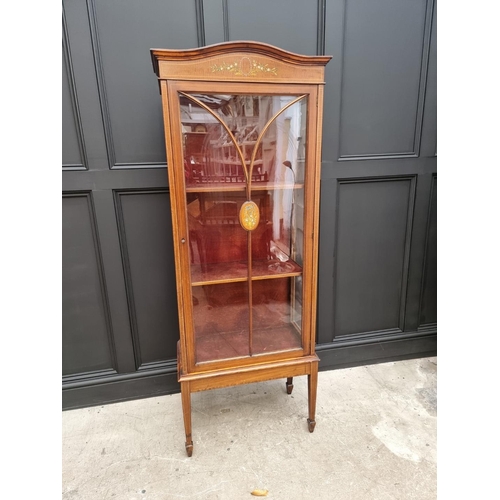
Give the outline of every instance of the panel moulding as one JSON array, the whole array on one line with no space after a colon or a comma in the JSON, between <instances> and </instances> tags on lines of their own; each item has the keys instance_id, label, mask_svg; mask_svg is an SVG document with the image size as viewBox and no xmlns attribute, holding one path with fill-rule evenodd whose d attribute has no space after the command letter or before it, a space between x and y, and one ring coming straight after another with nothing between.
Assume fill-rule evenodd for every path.
<instances>
[{"instance_id":1,"label":"panel moulding","mask_svg":"<svg viewBox=\"0 0 500 500\"><path fill-rule=\"evenodd\" d=\"M81 119L74 75L68 34L66 17L63 3L62 22L62 48L67 70L67 76L70 92L73 115L78 142L80 154L81 163L75 164L63 164L62 167L63 171L74 170L88 170L88 163Z\"/></svg>"},{"instance_id":2,"label":"panel moulding","mask_svg":"<svg viewBox=\"0 0 500 500\"><path fill-rule=\"evenodd\" d=\"M97 266L105 319L108 343L112 366L111 368L90 373L91 376L99 375L103 373L108 374L117 374L117 362L110 307L109 302L101 250L97 228L97 220L91 191L73 191L71 192L63 192L63 198L80 197L86 198L89 212L89 216L92 232L96 260ZM89 373L82 373L63 376L63 382L85 380L89 377Z\"/></svg>"},{"instance_id":3,"label":"panel moulding","mask_svg":"<svg viewBox=\"0 0 500 500\"><path fill-rule=\"evenodd\" d=\"M338 131L339 157L336 161L368 160L416 158L420 156L420 146L422 133L425 96L431 40L433 9L435 0L426 0L425 18L422 39L422 52L419 79L419 89L416 97L417 103L413 141L413 150L405 152L389 152L377 154L341 155L341 144L342 115L343 113L342 98L344 83L344 73L346 20L347 4L348 0L344 0L344 16L342 26L343 33L342 38L342 69L340 99L340 115Z\"/></svg>"},{"instance_id":4,"label":"panel moulding","mask_svg":"<svg viewBox=\"0 0 500 500\"><path fill-rule=\"evenodd\" d=\"M87 0L87 4L92 45L99 97L106 145L109 169L115 170L130 169L162 169L167 167L167 163L163 162L143 162L133 163L117 162L112 129L109 103L107 95L102 57L98 32L98 26L96 13L95 0ZM201 28L198 23L198 36L200 36Z\"/></svg>"},{"instance_id":5,"label":"panel moulding","mask_svg":"<svg viewBox=\"0 0 500 500\"><path fill-rule=\"evenodd\" d=\"M157 363L143 363L141 355L140 342L132 279L130 259L128 251L125 223L121 198L123 196L138 194L169 194L170 190L167 188L163 189L144 189L122 190L114 190L115 207L117 220L120 248L122 257L125 280L125 285L129 315L129 319L131 327L135 363L137 371L149 370L153 367L161 366L166 362L162 361Z\"/></svg>"},{"instance_id":6,"label":"panel moulding","mask_svg":"<svg viewBox=\"0 0 500 500\"><path fill-rule=\"evenodd\" d=\"M419 300L418 314L419 322L421 317L424 291L425 279L425 270L427 265L428 257L428 246L430 234L432 211L433 198L436 191L437 181L437 174L433 174L431 186L428 203L428 210L426 226L425 246L423 262L422 263L422 269ZM436 323L423 324L419 324L419 329L422 328L434 327Z\"/></svg>"},{"instance_id":7,"label":"panel moulding","mask_svg":"<svg viewBox=\"0 0 500 500\"><path fill-rule=\"evenodd\" d=\"M335 319L336 311L336 298L337 292L335 284L335 271L337 267L338 243L339 211L340 196L338 192L342 184L356 184L363 183L384 182L405 181L409 182L409 189L407 211L407 219L404 244L403 266L401 272L401 291L399 301L399 320L398 327L394 329L383 330L392 333L404 333L405 326L404 325L407 301L408 281L410 258L411 237L413 228L414 210L417 181L417 174L412 175L354 178L348 178L338 179L337 183L335 229L333 264L334 274L334 284L332 296L332 315ZM353 338L369 336L374 332L359 332L353 334L338 336L339 339ZM338 341L334 330L333 331L333 342ZM333 320L331 325L336 325ZM379 335L378 330L375 334Z\"/></svg>"}]
</instances>

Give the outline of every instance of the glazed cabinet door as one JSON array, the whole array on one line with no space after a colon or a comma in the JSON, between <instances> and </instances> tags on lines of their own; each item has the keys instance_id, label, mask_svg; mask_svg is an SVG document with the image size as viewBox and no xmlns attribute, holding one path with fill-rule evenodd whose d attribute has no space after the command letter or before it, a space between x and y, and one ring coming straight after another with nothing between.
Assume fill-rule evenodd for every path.
<instances>
[{"instance_id":1,"label":"glazed cabinet door","mask_svg":"<svg viewBox=\"0 0 500 500\"><path fill-rule=\"evenodd\" d=\"M315 149L311 134L316 116L310 105L316 102L316 86L255 85L245 92L241 84L210 84L211 92L204 91L202 83L168 82L169 110L173 149L174 182L178 209L179 235L185 242L179 247L182 254L182 291L188 367L195 371L211 366L250 365L259 356L278 359L303 355L310 349L311 337L310 318L303 313L310 298L303 290L312 290L312 277L304 264L312 253L312 217L315 174Z\"/></svg>"}]
</instances>

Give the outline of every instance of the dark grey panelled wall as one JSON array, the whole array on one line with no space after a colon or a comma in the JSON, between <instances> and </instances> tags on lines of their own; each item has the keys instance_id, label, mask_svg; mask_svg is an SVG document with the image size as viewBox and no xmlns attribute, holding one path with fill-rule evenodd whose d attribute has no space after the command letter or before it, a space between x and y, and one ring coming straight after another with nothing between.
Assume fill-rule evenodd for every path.
<instances>
[{"instance_id":1,"label":"dark grey panelled wall","mask_svg":"<svg viewBox=\"0 0 500 500\"><path fill-rule=\"evenodd\" d=\"M334 55L326 70L323 142L319 298L317 348L323 369L434 354L436 350L436 232L437 188L436 165L436 20L434 0L256 0L247 3L242 0L63 0L63 176L63 407L72 408L177 391L175 350L178 328L169 195L160 97L149 54L149 48L188 48L231 40L256 39L297 53Z\"/></svg>"}]
</instances>

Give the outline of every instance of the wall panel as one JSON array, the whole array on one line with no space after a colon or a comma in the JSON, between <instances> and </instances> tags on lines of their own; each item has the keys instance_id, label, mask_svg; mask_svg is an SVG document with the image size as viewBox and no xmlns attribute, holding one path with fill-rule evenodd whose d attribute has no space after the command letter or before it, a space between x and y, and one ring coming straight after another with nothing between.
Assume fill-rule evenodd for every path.
<instances>
[{"instance_id":1,"label":"wall panel","mask_svg":"<svg viewBox=\"0 0 500 500\"><path fill-rule=\"evenodd\" d=\"M340 158L372 156L415 155L418 151L422 115L424 86L420 83L425 77L430 28L429 23L431 0L382 0L375 2L368 0L346 0L345 9L343 52L341 121L340 128Z\"/></svg>"},{"instance_id":2,"label":"wall panel","mask_svg":"<svg viewBox=\"0 0 500 500\"><path fill-rule=\"evenodd\" d=\"M434 8L432 22L432 26L428 66L427 79L425 87L425 103L423 121L423 129L420 155L432 157L437 155L437 151L437 28L436 5L434 3Z\"/></svg>"},{"instance_id":3,"label":"wall panel","mask_svg":"<svg viewBox=\"0 0 500 500\"><path fill-rule=\"evenodd\" d=\"M373 331L396 329L403 330L403 324L409 251L409 240L411 233L414 181L410 178L340 181L338 189L336 259L335 260L335 288L334 327L335 337L349 334Z\"/></svg>"},{"instance_id":4,"label":"wall panel","mask_svg":"<svg viewBox=\"0 0 500 500\"><path fill-rule=\"evenodd\" d=\"M145 0L138 2L131 0L89 0L89 8L100 93L109 159L112 167L165 167L165 148L160 96L156 76L153 72L149 50L154 47L173 48L190 48L198 46L198 31L195 2L181 2L174 0Z\"/></svg>"},{"instance_id":5,"label":"wall panel","mask_svg":"<svg viewBox=\"0 0 500 500\"><path fill-rule=\"evenodd\" d=\"M167 190L161 191L146 191L116 192L116 200L120 222L120 239L125 269L128 299L137 368L167 360L176 356L176 343L179 338L171 219L170 210L170 198Z\"/></svg>"},{"instance_id":6,"label":"wall panel","mask_svg":"<svg viewBox=\"0 0 500 500\"><path fill-rule=\"evenodd\" d=\"M63 222L63 405L68 408L177 392L175 348L179 337L168 186L161 101L149 54L149 48L188 48L230 40L247 39L269 43L301 54L326 54L334 56L326 68L322 162L317 350L324 369L435 353L437 325L436 288L436 27L435 0L317 0L308 2L297 0L187 0L63 0Z\"/></svg>"},{"instance_id":7,"label":"wall panel","mask_svg":"<svg viewBox=\"0 0 500 500\"><path fill-rule=\"evenodd\" d=\"M75 123L75 117L73 111L71 92L68 79L68 69L66 63L65 57L63 57L62 99L62 159L63 167L78 168L83 168L83 164L81 156L78 135Z\"/></svg>"},{"instance_id":8,"label":"wall panel","mask_svg":"<svg viewBox=\"0 0 500 500\"><path fill-rule=\"evenodd\" d=\"M114 369L115 364L111 328L102 266L96 232L94 214L90 193L80 193L63 195L62 242L63 259L62 264L62 287L63 305L62 329L63 333L62 342L63 375L71 375L86 372Z\"/></svg>"},{"instance_id":9,"label":"wall panel","mask_svg":"<svg viewBox=\"0 0 500 500\"><path fill-rule=\"evenodd\" d=\"M435 175L433 178L432 189L430 199L429 216L427 226L427 233L424 266L424 275L422 285L422 292L420 304L420 315L419 319L420 327L430 324L432 325L437 322L437 179Z\"/></svg>"},{"instance_id":10,"label":"wall panel","mask_svg":"<svg viewBox=\"0 0 500 500\"><path fill-rule=\"evenodd\" d=\"M82 131L81 122L73 74L67 29L65 17L63 15L62 63L62 162L64 170L84 170L86 166L84 142Z\"/></svg>"},{"instance_id":11,"label":"wall panel","mask_svg":"<svg viewBox=\"0 0 500 500\"><path fill-rule=\"evenodd\" d=\"M275 0L271 2L267 0L256 0L252 2L246 2L239 0L229 0L227 10L227 29L229 40L256 40L274 45L293 52L297 52L313 56L317 51L318 19L317 2L305 2L298 0Z\"/></svg>"}]
</instances>

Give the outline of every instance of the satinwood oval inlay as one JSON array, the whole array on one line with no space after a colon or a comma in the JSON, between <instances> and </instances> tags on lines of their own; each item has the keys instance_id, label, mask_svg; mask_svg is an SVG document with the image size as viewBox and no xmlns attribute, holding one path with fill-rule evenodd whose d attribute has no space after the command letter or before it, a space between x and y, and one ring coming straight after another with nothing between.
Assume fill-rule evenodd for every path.
<instances>
[{"instance_id":1,"label":"satinwood oval inlay","mask_svg":"<svg viewBox=\"0 0 500 500\"><path fill-rule=\"evenodd\" d=\"M239 220L242 227L247 231L252 231L258 226L260 218L260 214L258 206L252 201L245 201L240 210L239 216Z\"/></svg>"},{"instance_id":2,"label":"satinwood oval inlay","mask_svg":"<svg viewBox=\"0 0 500 500\"><path fill-rule=\"evenodd\" d=\"M252 65L250 59L247 57L243 57L240 62L240 65L241 71L245 77L251 73Z\"/></svg>"}]
</instances>

